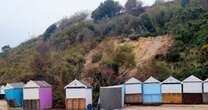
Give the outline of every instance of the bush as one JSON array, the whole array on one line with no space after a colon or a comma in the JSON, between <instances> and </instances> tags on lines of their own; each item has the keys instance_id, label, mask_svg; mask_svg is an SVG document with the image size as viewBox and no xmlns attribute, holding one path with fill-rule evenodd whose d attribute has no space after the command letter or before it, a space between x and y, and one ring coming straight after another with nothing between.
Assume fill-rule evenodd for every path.
<instances>
[{"instance_id":1,"label":"bush","mask_svg":"<svg viewBox=\"0 0 208 110\"><path fill-rule=\"evenodd\" d=\"M102 58L102 53L96 53L96 54L92 56L92 63L96 63L100 61Z\"/></svg>"}]
</instances>

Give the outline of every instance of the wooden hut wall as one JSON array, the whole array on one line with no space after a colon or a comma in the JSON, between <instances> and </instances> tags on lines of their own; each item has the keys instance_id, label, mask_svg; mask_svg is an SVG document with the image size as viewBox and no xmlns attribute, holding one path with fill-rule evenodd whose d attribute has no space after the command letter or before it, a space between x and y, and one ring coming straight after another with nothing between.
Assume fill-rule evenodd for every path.
<instances>
[{"instance_id":1,"label":"wooden hut wall","mask_svg":"<svg viewBox=\"0 0 208 110\"><path fill-rule=\"evenodd\" d=\"M23 106L24 110L40 110L40 101L38 100L24 100L23 102Z\"/></svg>"},{"instance_id":2,"label":"wooden hut wall","mask_svg":"<svg viewBox=\"0 0 208 110\"><path fill-rule=\"evenodd\" d=\"M86 99L84 98L78 98L74 99L67 99L65 100L66 110L86 110L86 106L85 108L86 103Z\"/></svg>"},{"instance_id":3,"label":"wooden hut wall","mask_svg":"<svg viewBox=\"0 0 208 110\"><path fill-rule=\"evenodd\" d=\"M24 110L40 110L40 104L39 97L40 99L39 94L39 89L37 88L24 88L23 91L23 97L24 101L23 102L23 106Z\"/></svg>"},{"instance_id":4,"label":"wooden hut wall","mask_svg":"<svg viewBox=\"0 0 208 110\"><path fill-rule=\"evenodd\" d=\"M171 104L177 104L182 103L182 85L180 84L163 84L161 85L162 95L162 103Z\"/></svg>"},{"instance_id":5,"label":"wooden hut wall","mask_svg":"<svg viewBox=\"0 0 208 110\"><path fill-rule=\"evenodd\" d=\"M78 108L82 110L84 108L82 108L84 105L85 110L89 104L92 104L92 89L90 88L67 88L66 91L66 98L65 102L67 110L70 110L74 108L74 109L78 107Z\"/></svg>"},{"instance_id":6,"label":"wooden hut wall","mask_svg":"<svg viewBox=\"0 0 208 110\"><path fill-rule=\"evenodd\" d=\"M201 104L202 102L202 93L183 93L182 98L183 103L186 104Z\"/></svg>"},{"instance_id":7,"label":"wooden hut wall","mask_svg":"<svg viewBox=\"0 0 208 110\"><path fill-rule=\"evenodd\" d=\"M125 94L125 104L141 104L142 102L142 94Z\"/></svg>"},{"instance_id":8,"label":"wooden hut wall","mask_svg":"<svg viewBox=\"0 0 208 110\"><path fill-rule=\"evenodd\" d=\"M140 84L126 84L125 87L125 103L128 104L138 104L142 103L142 93L141 95L142 91L142 85Z\"/></svg>"},{"instance_id":9,"label":"wooden hut wall","mask_svg":"<svg viewBox=\"0 0 208 110\"><path fill-rule=\"evenodd\" d=\"M203 103L206 103L207 105L208 101L208 82L206 80L203 84Z\"/></svg>"},{"instance_id":10,"label":"wooden hut wall","mask_svg":"<svg viewBox=\"0 0 208 110\"><path fill-rule=\"evenodd\" d=\"M202 96L202 83L200 82L185 82L187 83L183 83L183 87L182 102L185 104L201 104L203 99Z\"/></svg>"}]
</instances>

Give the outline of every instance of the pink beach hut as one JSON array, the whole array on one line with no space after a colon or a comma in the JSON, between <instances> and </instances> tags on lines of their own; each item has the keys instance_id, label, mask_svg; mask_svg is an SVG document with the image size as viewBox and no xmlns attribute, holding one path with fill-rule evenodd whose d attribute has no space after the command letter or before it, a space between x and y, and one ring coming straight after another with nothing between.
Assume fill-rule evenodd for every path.
<instances>
[{"instance_id":1,"label":"pink beach hut","mask_svg":"<svg viewBox=\"0 0 208 110\"><path fill-rule=\"evenodd\" d=\"M52 108L52 87L51 85L44 81L32 81L32 80L28 82L24 85L23 92L23 101L24 99L23 104L24 110L44 110L50 108Z\"/></svg>"}]
</instances>

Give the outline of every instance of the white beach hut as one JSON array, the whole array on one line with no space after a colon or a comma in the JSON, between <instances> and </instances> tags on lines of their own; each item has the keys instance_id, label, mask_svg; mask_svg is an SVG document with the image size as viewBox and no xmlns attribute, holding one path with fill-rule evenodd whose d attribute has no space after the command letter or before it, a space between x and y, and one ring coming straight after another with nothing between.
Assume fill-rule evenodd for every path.
<instances>
[{"instance_id":1,"label":"white beach hut","mask_svg":"<svg viewBox=\"0 0 208 110\"><path fill-rule=\"evenodd\" d=\"M182 99L183 103L190 104L198 104L202 103L202 85L203 81L195 76L193 75L190 76L184 80L183 80L182 84L183 82L183 92Z\"/></svg>"},{"instance_id":2,"label":"white beach hut","mask_svg":"<svg viewBox=\"0 0 208 110\"><path fill-rule=\"evenodd\" d=\"M125 82L124 87L125 85L125 103L128 104L135 104L142 103L142 85L141 81L133 77L131 78Z\"/></svg>"},{"instance_id":3,"label":"white beach hut","mask_svg":"<svg viewBox=\"0 0 208 110\"><path fill-rule=\"evenodd\" d=\"M65 102L66 106L66 110L75 110L73 109L85 110L90 106L92 106L92 87L90 85L83 81L79 80L76 80L76 79L70 83L66 86L65 87L66 97Z\"/></svg>"},{"instance_id":4,"label":"white beach hut","mask_svg":"<svg viewBox=\"0 0 208 110\"><path fill-rule=\"evenodd\" d=\"M162 99L162 103L182 103L182 86L181 81L180 81L177 79L171 76L169 77L161 83L161 87Z\"/></svg>"}]
</instances>

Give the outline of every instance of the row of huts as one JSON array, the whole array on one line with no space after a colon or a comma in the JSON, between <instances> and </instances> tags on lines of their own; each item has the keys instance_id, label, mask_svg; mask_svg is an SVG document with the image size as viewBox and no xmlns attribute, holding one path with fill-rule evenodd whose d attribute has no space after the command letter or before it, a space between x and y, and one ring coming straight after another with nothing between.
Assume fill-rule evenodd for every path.
<instances>
[{"instance_id":1,"label":"row of huts","mask_svg":"<svg viewBox=\"0 0 208 110\"><path fill-rule=\"evenodd\" d=\"M148 78L146 81L142 82L135 78L128 79L124 84L114 86L100 87L99 104L101 109L110 110L117 108L121 108L124 107L124 104L159 104L163 103L174 104L179 104L183 103L188 104L195 104L208 103L208 80L203 81L196 77L192 75L184 80L182 82L171 76L162 82L161 82L156 79L152 77ZM10 106L18 107L23 106L25 110L43 110L52 107L52 86L44 81L34 81L30 80L26 84L22 83L8 83L7 85L0 88L0 99L5 98L8 102ZM66 99L65 100L66 110L92 110L92 87L84 81L76 80L76 79L64 87Z\"/></svg>"},{"instance_id":2,"label":"row of huts","mask_svg":"<svg viewBox=\"0 0 208 110\"><path fill-rule=\"evenodd\" d=\"M208 103L208 79L204 81L203 81L196 77L192 75L184 80L182 82L171 76L162 82L159 81L153 77L148 78L147 80L142 83L142 82L135 78L132 78L128 80L122 85L115 86L101 87L100 90L100 106L102 109L111 110L117 108L121 108L126 104L197 104Z\"/></svg>"},{"instance_id":3,"label":"row of huts","mask_svg":"<svg viewBox=\"0 0 208 110\"><path fill-rule=\"evenodd\" d=\"M24 110L44 110L52 107L52 86L46 82L44 81L33 81L31 80L25 84L23 83L8 83L4 86L1 86L0 91L1 97L0 99L6 99L8 103L9 106L14 107L19 107L23 106L24 108Z\"/></svg>"},{"instance_id":4,"label":"row of huts","mask_svg":"<svg viewBox=\"0 0 208 110\"><path fill-rule=\"evenodd\" d=\"M22 107L23 105L24 110L44 110L50 108L52 108L52 86L48 83L44 81L35 81L29 80L26 84L22 83L8 83L4 86L1 86L0 91L0 100L7 100L9 106L14 107ZM66 86L65 85L66 97L66 101L65 99L66 106L66 110L92 110L92 90L91 86L83 81L79 81L75 79L75 80L70 83Z\"/></svg>"}]
</instances>

